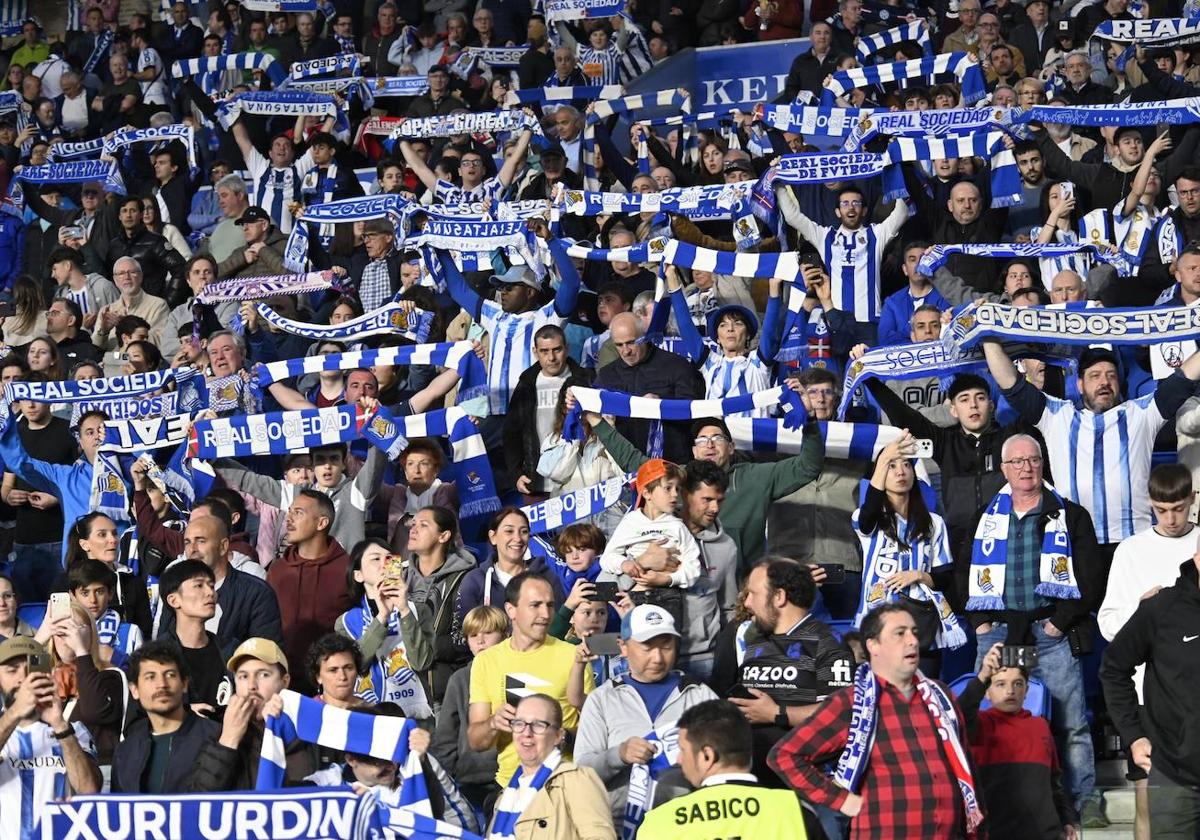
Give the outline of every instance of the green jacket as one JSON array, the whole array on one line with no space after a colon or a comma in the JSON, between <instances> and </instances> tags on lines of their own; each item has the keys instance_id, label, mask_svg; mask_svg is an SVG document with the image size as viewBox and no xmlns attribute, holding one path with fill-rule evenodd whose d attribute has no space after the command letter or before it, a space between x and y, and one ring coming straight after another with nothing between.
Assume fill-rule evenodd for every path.
<instances>
[{"instance_id":1,"label":"green jacket","mask_svg":"<svg viewBox=\"0 0 1200 840\"><path fill-rule=\"evenodd\" d=\"M734 462L728 467L729 487L720 514L721 525L734 541L739 553L739 577L743 576L764 554L766 546L766 521L771 504L815 480L821 472L824 459L824 440L814 424L805 427L801 454L778 461L762 463L746 461ZM620 467L628 472L634 471L649 459L605 420L594 426L595 433Z\"/></svg>"}]
</instances>

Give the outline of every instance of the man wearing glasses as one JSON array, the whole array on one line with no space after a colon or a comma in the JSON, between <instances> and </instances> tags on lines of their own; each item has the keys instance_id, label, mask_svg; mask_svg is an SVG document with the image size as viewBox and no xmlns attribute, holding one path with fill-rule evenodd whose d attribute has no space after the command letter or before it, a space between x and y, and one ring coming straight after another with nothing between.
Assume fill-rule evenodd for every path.
<instances>
[{"instance_id":1,"label":"man wearing glasses","mask_svg":"<svg viewBox=\"0 0 1200 840\"><path fill-rule=\"evenodd\" d=\"M1093 794L1095 775L1093 747L1085 707L1082 668L1078 656L1089 651L1094 628L1089 613L1103 595L1105 573L1089 511L1059 494L1043 480L1044 458L1041 446L1031 435L1019 434L1008 438L1001 451L1001 470L1007 483L975 519L974 538L961 547L955 562L960 592L968 593L967 617L976 628L978 640L976 670L994 643L1037 646L1038 657L1029 674L1043 681L1052 698L1051 726L1065 766L1064 785L1077 808L1099 811L1099 797ZM1087 380L1086 372L1106 363L1098 360L1088 367L1081 361L1081 378ZM993 364L993 376L1002 381ZM1013 390L1009 381L1006 396Z\"/></svg>"},{"instance_id":2,"label":"man wearing glasses","mask_svg":"<svg viewBox=\"0 0 1200 840\"><path fill-rule=\"evenodd\" d=\"M907 203L898 200L886 220L877 224L866 224L871 208L867 208L863 191L854 185L846 185L838 193L835 214L841 224L837 227L819 225L803 213L793 193L784 185L777 189L779 208L788 224L817 249L829 273L831 298L834 308L851 314L863 329L864 340L871 345L876 344L878 323L882 306L880 292L880 268L886 248L908 218Z\"/></svg>"},{"instance_id":3,"label":"man wearing glasses","mask_svg":"<svg viewBox=\"0 0 1200 840\"><path fill-rule=\"evenodd\" d=\"M488 178L488 166L481 153L472 148L463 153L458 163L459 185L440 179L413 147L408 140L401 140L399 146L406 162L426 188L433 191L436 203L457 204L469 202L501 201L523 165L533 129L527 127L520 132L512 154L508 155L496 175ZM438 76L431 69L430 80Z\"/></svg>"}]
</instances>

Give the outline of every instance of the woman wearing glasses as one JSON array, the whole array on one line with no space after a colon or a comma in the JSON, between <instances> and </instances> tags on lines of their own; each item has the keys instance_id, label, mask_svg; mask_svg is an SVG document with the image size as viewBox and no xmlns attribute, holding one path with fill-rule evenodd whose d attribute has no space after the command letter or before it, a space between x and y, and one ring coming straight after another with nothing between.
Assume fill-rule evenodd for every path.
<instances>
[{"instance_id":1,"label":"woman wearing glasses","mask_svg":"<svg viewBox=\"0 0 1200 840\"><path fill-rule=\"evenodd\" d=\"M519 762L518 768L497 801L487 836L490 840L521 840L550 837L560 840L617 840L604 787L593 769L578 766L564 758L561 751L565 733L561 708L557 700L543 694L534 694L521 699L511 722L512 735Z\"/></svg>"}]
</instances>

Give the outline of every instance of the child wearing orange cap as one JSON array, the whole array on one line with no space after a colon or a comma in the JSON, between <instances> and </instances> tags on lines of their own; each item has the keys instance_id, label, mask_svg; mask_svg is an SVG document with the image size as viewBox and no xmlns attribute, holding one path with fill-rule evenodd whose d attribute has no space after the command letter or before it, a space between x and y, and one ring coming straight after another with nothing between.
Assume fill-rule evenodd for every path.
<instances>
[{"instance_id":1,"label":"child wearing orange cap","mask_svg":"<svg viewBox=\"0 0 1200 840\"><path fill-rule=\"evenodd\" d=\"M625 575L633 581L635 592L657 587L691 588L701 574L699 547L689 529L675 513L680 501L680 489L683 473L679 465L660 459L651 459L642 464L637 473L636 483L638 495L634 508L622 518L608 542L600 561L602 570L613 575ZM679 551L679 568L672 572L656 571L639 566L637 560L654 541Z\"/></svg>"}]
</instances>

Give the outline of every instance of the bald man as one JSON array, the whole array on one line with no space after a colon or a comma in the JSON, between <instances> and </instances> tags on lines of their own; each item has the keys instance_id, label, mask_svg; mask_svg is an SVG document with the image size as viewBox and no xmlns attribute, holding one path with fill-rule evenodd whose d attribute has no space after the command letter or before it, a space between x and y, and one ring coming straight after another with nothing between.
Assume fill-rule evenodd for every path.
<instances>
[{"instance_id":1,"label":"bald man","mask_svg":"<svg viewBox=\"0 0 1200 840\"><path fill-rule=\"evenodd\" d=\"M229 658L240 644L248 638L258 637L270 639L282 639L281 615L274 591L263 580L234 568L230 563L230 543L228 530L223 520L210 512L192 518L184 533L183 558L201 561L214 572L218 604L215 616L206 623L206 629L215 634L223 657ZM174 610L163 610L159 633L174 627Z\"/></svg>"},{"instance_id":2,"label":"bald man","mask_svg":"<svg viewBox=\"0 0 1200 840\"><path fill-rule=\"evenodd\" d=\"M648 342L641 341L642 330L636 316L626 311L615 316L610 323L610 335L619 358L597 370L596 387L655 398L696 400L703 399L705 393L704 384L695 368L686 358L661 349ZM658 435L659 423L640 419L617 418L616 429L630 441L652 457L663 457L680 464L691 459L692 442L689 438L690 422L661 423L662 435Z\"/></svg>"},{"instance_id":3,"label":"bald man","mask_svg":"<svg viewBox=\"0 0 1200 840\"><path fill-rule=\"evenodd\" d=\"M1051 302L1057 304L1082 302L1088 300L1083 279L1078 273L1068 270L1064 270L1055 275L1051 281L1050 290Z\"/></svg>"}]
</instances>

